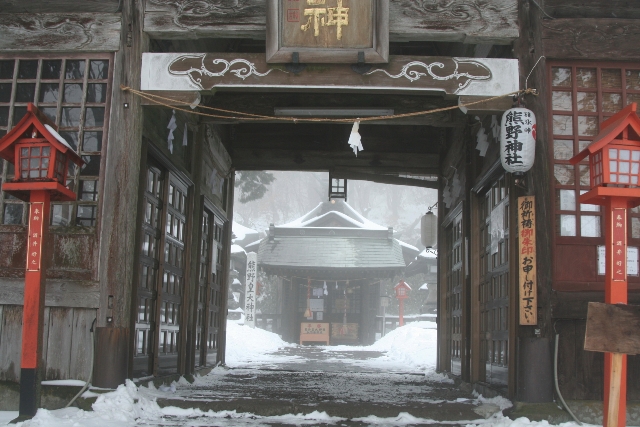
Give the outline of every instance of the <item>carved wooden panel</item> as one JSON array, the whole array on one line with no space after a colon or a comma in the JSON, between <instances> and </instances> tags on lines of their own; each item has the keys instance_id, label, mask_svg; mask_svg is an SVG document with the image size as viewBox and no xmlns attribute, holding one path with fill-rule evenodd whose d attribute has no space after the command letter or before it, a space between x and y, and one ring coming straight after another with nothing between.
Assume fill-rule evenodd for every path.
<instances>
[{"instance_id":1,"label":"carved wooden panel","mask_svg":"<svg viewBox=\"0 0 640 427\"><path fill-rule=\"evenodd\" d=\"M389 20L390 41L420 40L425 41L453 41L473 43L509 44L519 36L519 29L517 19L517 0L450 0L445 2L440 0L390 0L389 13ZM266 0L146 0L146 8L144 22L145 32L156 38L173 38L224 37L264 39L266 34Z\"/></svg>"},{"instance_id":2,"label":"carved wooden panel","mask_svg":"<svg viewBox=\"0 0 640 427\"><path fill-rule=\"evenodd\" d=\"M36 11L39 13L59 13L70 12L74 13L93 12L114 13L118 11L120 4L120 0L85 0L81 1L67 0L2 0L2 13L32 13Z\"/></svg>"},{"instance_id":3,"label":"carved wooden panel","mask_svg":"<svg viewBox=\"0 0 640 427\"><path fill-rule=\"evenodd\" d=\"M544 21L542 25L543 32L542 36L544 55L548 58L606 60L640 60L640 22L635 20L613 19L556 19Z\"/></svg>"},{"instance_id":4,"label":"carved wooden panel","mask_svg":"<svg viewBox=\"0 0 640 427\"><path fill-rule=\"evenodd\" d=\"M27 46L30 51L101 51L105 52L118 50L120 39L121 19L119 14L84 14L77 13L55 14L0 14L0 51L22 51Z\"/></svg>"}]
</instances>

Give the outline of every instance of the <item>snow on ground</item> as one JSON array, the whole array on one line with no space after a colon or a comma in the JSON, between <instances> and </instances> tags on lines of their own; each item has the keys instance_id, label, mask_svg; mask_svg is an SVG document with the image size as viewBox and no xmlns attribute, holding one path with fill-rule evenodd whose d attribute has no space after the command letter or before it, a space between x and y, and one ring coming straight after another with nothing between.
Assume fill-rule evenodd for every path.
<instances>
[{"instance_id":1,"label":"snow on ground","mask_svg":"<svg viewBox=\"0 0 640 427\"><path fill-rule=\"evenodd\" d=\"M258 328L253 329L248 326L239 324L233 321L227 321L227 333L226 362L229 367L254 366L257 364L269 364L295 361L296 357L276 355L272 354L282 348L294 346L282 340L277 334Z\"/></svg>"}]
</instances>

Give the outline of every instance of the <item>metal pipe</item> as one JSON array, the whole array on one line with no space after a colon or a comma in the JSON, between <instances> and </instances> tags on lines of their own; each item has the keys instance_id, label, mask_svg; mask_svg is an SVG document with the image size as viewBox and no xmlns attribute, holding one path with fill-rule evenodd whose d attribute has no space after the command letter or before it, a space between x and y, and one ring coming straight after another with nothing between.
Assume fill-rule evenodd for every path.
<instances>
[{"instance_id":1,"label":"metal pipe","mask_svg":"<svg viewBox=\"0 0 640 427\"><path fill-rule=\"evenodd\" d=\"M85 392L92 380L93 373L94 367L94 357L95 349L94 351L95 343L95 339L94 326L97 320L95 318L91 325L90 332L92 335L91 358L90 367L91 365L91 371L88 380L82 388L72 399L65 407L66 408L73 404L79 396L80 396Z\"/></svg>"},{"instance_id":2,"label":"metal pipe","mask_svg":"<svg viewBox=\"0 0 640 427\"><path fill-rule=\"evenodd\" d=\"M564 400L559 388L558 379L557 367L558 357L558 352L559 334L556 334L555 337L554 363L554 377L555 389L558 396L560 400L567 412L568 412L578 425L582 426L582 424L573 413L568 406Z\"/></svg>"}]
</instances>

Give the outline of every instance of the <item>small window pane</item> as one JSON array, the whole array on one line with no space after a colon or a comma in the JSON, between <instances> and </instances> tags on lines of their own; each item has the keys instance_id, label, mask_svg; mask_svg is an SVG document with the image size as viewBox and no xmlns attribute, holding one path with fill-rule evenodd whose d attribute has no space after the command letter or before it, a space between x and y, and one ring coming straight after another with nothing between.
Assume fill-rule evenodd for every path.
<instances>
[{"instance_id":1,"label":"small window pane","mask_svg":"<svg viewBox=\"0 0 640 427\"><path fill-rule=\"evenodd\" d=\"M590 166L588 165L579 165L580 181L580 185L583 186L590 186Z\"/></svg>"},{"instance_id":2,"label":"small window pane","mask_svg":"<svg viewBox=\"0 0 640 427\"><path fill-rule=\"evenodd\" d=\"M90 127L102 127L104 124L104 117L105 109L102 107L90 107L86 109L86 113L85 126Z\"/></svg>"},{"instance_id":3,"label":"small window pane","mask_svg":"<svg viewBox=\"0 0 640 427\"><path fill-rule=\"evenodd\" d=\"M94 156L81 156L85 163L82 167L80 174L82 176L98 176L100 172L100 158L99 154Z\"/></svg>"},{"instance_id":4,"label":"small window pane","mask_svg":"<svg viewBox=\"0 0 640 427\"><path fill-rule=\"evenodd\" d=\"M603 105L602 110L605 112L615 113L622 109L622 95L618 93L603 93Z\"/></svg>"},{"instance_id":5,"label":"small window pane","mask_svg":"<svg viewBox=\"0 0 640 427\"><path fill-rule=\"evenodd\" d=\"M74 108L66 107L62 109L62 113L60 123L60 127L75 127L79 126L81 112L81 108Z\"/></svg>"},{"instance_id":6,"label":"small window pane","mask_svg":"<svg viewBox=\"0 0 640 427\"><path fill-rule=\"evenodd\" d=\"M627 70L626 73L626 87L627 89L636 90L640 90L640 70Z\"/></svg>"},{"instance_id":7,"label":"small window pane","mask_svg":"<svg viewBox=\"0 0 640 427\"><path fill-rule=\"evenodd\" d=\"M632 238L640 238L640 218L634 217L632 217L631 220Z\"/></svg>"},{"instance_id":8,"label":"small window pane","mask_svg":"<svg viewBox=\"0 0 640 427\"><path fill-rule=\"evenodd\" d=\"M65 79L81 79L84 77L85 65L85 60L67 60L66 62Z\"/></svg>"},{"instance_id":9,"label":"small window pane","mask_svg":"<svg viewBox=\"0 0 640 427\"><path fill-rule=\"evenodd\" d=\"M77 84L64 84L64 93L63 102L68 103L81 104L82 100L83 93L82 84Z\"/></svg>"},{"instance_id":10,"label":"small window pane","mask_svg":"<svg viewBox=\"0 0 640 427\"><path fill-rule=\"evenodd\" d=\"M577 86L583 88L596 88L597 86L596 69L592 68L578 68L577 71L576 82L577 80Z\"/></svg>"},{"instance_id":11,"label":"small window pane","mask_svg":"<svg viewBox=\"0 0 640 427\"><path fill-rule=\"evenodd\" d=\"M600 216L590 216L582 215L581 218L581 237L600 237Z\"/></svg>"},{"instance_id":12,"label":"small window pane","mask_svg":"<svg viewBox=\"0 0 640 427\"><path fill-rule=\"evenodd\" d=\"M1 84L0 85L0 102L7 103L9 103L11 98L12 88L12 84L10 83L3 83Z\"/></svg>"},{"instance_id":13,"label":"small window pane","mask_svg":"<svg viewBox=\"0 0 640 427\"><path fill-rule=\"evenodd\" d=\"M5 203L4 212L4 224L22 224L23 207L23 203Z\"/></svg>"},{"instance_id":14,"label":"small window pane","mask_svg":"<svg viewBox=\"0 0 640 427\"><path fill-rule=\"evenodd\" d=\"M88 131L84 133L83 151L94 152L100 152L102 148L102 144L103 132L90 132Z\"/></svg>"},{"instance_id":15,"label":"small window pane","mask_svg":"<svg viewBox=\"0 0 640 427\"><path fill-rule=\"evenodd\" d=\"M97 181L91 180L92 181L80 180L80 191L79 200L88 201L98 201L98 190Z\"/></svg>"},{"instance_id":16,"label":"small window pane","mask_svg":"<svg viewBox=\"0 0 640 427\"><path fill-rule=\"evenodd\" d=\"M589 116L578 116L578 134L582 136L594 136L598 134L599 127L598 118Z\"/></svg>"},{"instance_id":17,"label":"small window pane","mask_svg":"<svg viewBox=\"0 0 640 427\"><path fill-rule=\"evenodd\" d=\"M553 133L556 135L573 135L573 116L555 115L553 117Z\"/></svg>"},{"instance_id":18,"label":"small window pane","mask_svg":"<svg viewBox=\"0 0 640 427\"><path fill-rule=\"evenodd\" d=\"M614 88L614 89L622 87L621 74L621 69L602 69L601 74L601 83L603 88Z\"/></svg>"},{"instance_id":19,"label":"small window pane","mask_svg":"<svg viewBox=\"0 0 640 427\"><path fill-rule=\"evenodd\" d=\"M572 105L571 92L559 91L552 91L552 110L568 111L572 111Z\"/></svg>"},{"instance_id":20,"label":"small window pane","mask_svg":"<svg viewBox=\"0 0 640 427\"><path fill-rule=\"evenodd\" d=\"M567 210L572 211L576 209L576 194L574 190L559 190L559 204L560 210Z\"/></svg>"},{"instance_id":21,"label":"small window pane","mask_svg":"<svg viewBox=\"0 0 640 427\"><path fill-rule=\"evenodd\" d=\"M61 70L61 60L43 60L42 65L41 79L59 79Z\"/></svg>"},{"instance_id":22,"label":"small window pane","mask_svg":"<svg viewBox=\"0 0 640 427\"><path fill-rule=\"evenodd\" d=\"M57 103L59 96L59 83L41 83L40 89L39 102L48 103Z\"/></svg>"},{"instance_id":23,"label":"small window pane","mask_svg":"<svg viewBox=\"0 0 640 427\"><path fill-rule=\"evenodd\" d=\"M583 212L599 212L601 208L597 205L587 204L580 204L580 210ZM581 195L586 193L588 191L584 190L583 190L579 192Z\"/></svg>"},{"instance_id":24,"label":"small window pane","mask_svg":"<svg viewBox=\"0 0 640 427\"><path fill-rule=\"evenodd\" d=\"M560 227L561 225L560 234L562 236L576 236L576 219L575 215L560 215Z\"/></svg>"},{"instance_id":25,"label":"small window pane","mask_svg":"<svg viewBox=\"0 0 640 427\"><path fill-rule=\"evenodd\" d=\"M37 76L38 60L20 60L19 62L18 75L18 79L35 79Z\"/></svg>"},{"instance_id":26,"label":"small window pane","mask_svg":"<svg viewBox=\"0 0 640 427\"><path fill-rule=\"evenodd\" d=\"M106 95L107 85L102 83L97 84L88 84L87 97L86 101L90 103L102 103L106 102Z\"/></svg>"},{"instance_id":27,"label":"small window pane","mask_svg":"<svg viewBox=\"0 0 640 427\"><path fill-rule=\"evenodd\" d=\"M78 144L78 132L71 132L63 131L65 132L60 132L60 134L71 146L74 150L77 150Z\"/></svg>"},{"instance_id":28,"label":"small window pane","mask_svg":"<svg viewBox=\"0 0 640 427\"><path fill-rule=\"evenodd\" d=\"M67 226L71 225L72 211L73 205L69 204L52 204L52 218L51 225L56 226Z\"/></svg>"},{"instance_id":29,"label":"small window pane","mask_svg":"<svg viewBox=\"0 0 640 427\"><path fill-rule=\"evenodd\" d=\"M574 154L573 151L573 140L554 140L554 158L560 160L568 160L572 158Z\"/></svg>"},{"instance_id":30,"label":"small window pane","mask_svg":"<svg viewBox=\"0 0 640 427\"><path fill-rule=\"evenodd\" d=\"M78 205L77 222L78 225L87 226L95 226L96 211L97 207L93 205Z\"/></svg>"},{"instance_id":31,"label":"small window pane","mask_svg":"<svg viewBox=\"0 0 640 427\"><path fill-rule=\"evenodd\" d=\"M0 60L0 79L11 79L13 78L14 70L14 60Z\"/></svg>"},{"instance_id":32,"label":"small window pane","mask_svg":"<svg viewBox=\"0 0 640 427\"><path fill-rule=\"evenodd\" d=\"M15 102L33 102L35 93L35 83L18 83L16 86L16 91Z\"/></svg>"},{"instance_id":33,"label":"small window pane","mask_svg":"<svg viewBox=\"0 0 640 427\"><path fill-rule=\"evenodd\" d=\"M552 70L552 82L553 86L571 87L571 68L553 67Z\"/></svg>"},{"instance_id":34,"label":"small window pane","mask_svg":"<svg viewBox=\"0 0 640 427\"><path fill-rule=\"evenodd\" d=\"M8 125L9 113L9 107L7 106L3 106L5 107L0 106L0 126L6 126Z\"/></svg>"},{"instance_id":35,"label":"small window pane","mask_svg":"<svg viewBox=\"0 0 640 427\"><path fill-rule=\"evenodd\" d=\"M90 68L89 79L108 79L108 67L109 61L105 60L90 60Z\"/></svg>"},{"instance_id":36,"label":"small window pane","mask_svg":"<svg viewBox=\"0 0 640 427\"><path fill-rule=\"evenodd\" d=\"M556 180L556 184L565 185L574 185L575 183L574 170L574 166L570 165L562 165L556 164L558 165L554 165L554 175Z\"/></svg>"},{"instance_id":37,"label":"small window pane","mask_svg":"<svg viewBox=\"0 0 640 427\"><path fill-rule=\"evenodd\" d=\"M577 111L597 112L597 94L593 92L577 92Z\"/></svg>"}]
</instances>

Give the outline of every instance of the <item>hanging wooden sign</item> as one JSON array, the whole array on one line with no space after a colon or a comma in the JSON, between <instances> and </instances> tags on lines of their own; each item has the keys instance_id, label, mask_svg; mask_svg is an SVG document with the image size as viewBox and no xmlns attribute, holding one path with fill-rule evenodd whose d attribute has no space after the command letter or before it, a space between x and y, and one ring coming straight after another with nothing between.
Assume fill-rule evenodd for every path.
<instances>
[{"instance_id":1,"label":"hanging wooden sign","mask_svg":"<svg viewBox=\"0 0 640 427\"><path fill-rule=\"evenodd\" d=\"M298 53L297 60L301 63L355 63L359 62L376 63L384 63L388 62L389 25L389 0L267 0L267 63L290 63L296 60L294 53Z\"/></svg>"},{"instance_id":2,"label":"hanging wooden sign","mask_svg":"<svg viewBox=\"0 0 640 427\"><path fill-rule=\"evenodd\" d=\"M535 200L534 196L518 197L518 214L519 240L518 244L519 260L519 294L520 316L520 325L537 325L537 290L536 267L536 243Z\"/></svg>"}]
</instances>

